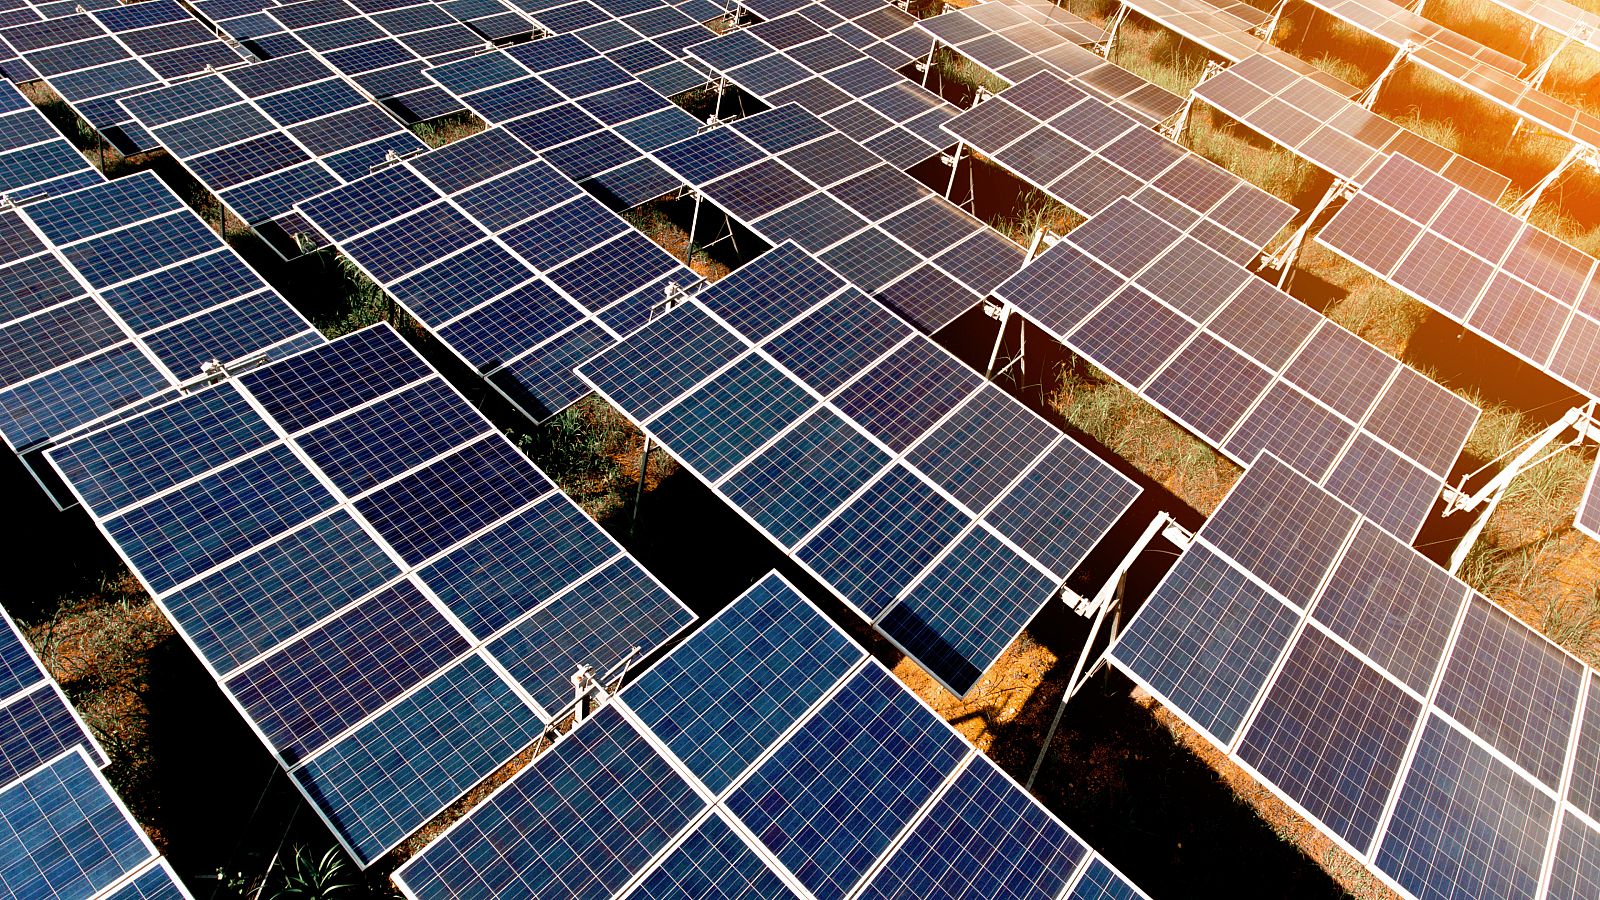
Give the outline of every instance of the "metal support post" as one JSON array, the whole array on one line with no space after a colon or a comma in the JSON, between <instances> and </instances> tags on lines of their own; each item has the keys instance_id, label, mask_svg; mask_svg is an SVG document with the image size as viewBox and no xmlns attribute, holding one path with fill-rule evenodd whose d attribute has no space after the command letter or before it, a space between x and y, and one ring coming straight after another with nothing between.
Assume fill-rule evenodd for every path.
<instances>
[{"instance_id":1,"label":"metal support post","mask_svg":"<svg viewBox=\"0 0 1600 900\"><path fill-rule=\"evenodd\" d=\"M1583 163L1600 174L1600 150L1580 144L1575 143L1555 168L1535 185L1518 203L1512 213L1522 219L1527 220L1544 192L1561 179L1572 166Z\"/></svg>"},{"instance_id":2,"label":"metal support post","mask_svg":"<svg viewBox=\"0 0 1600 900\"><path fill-rule=\"evenodd\" d=\"M965 140L959 140L954 151L950 159L951 172L947 184L947 188L944 196L948 201L952 196L961 157L966 147Z\"/></svg>"},{"instance_id":3,"label":"metal support post","mask_svg":"<svg viewBox=\"0 0 1600 900\"><path fill-rule=\"evenodd\" d=\"M1416 49L1416 45L1408 40L1402 43L1400 47L1387 65L1357 99L1358 104L1370 112L1382 87L1398 68L1405 63Z\"/></svg>"},{"instance_id":4,"label":"metal support post","mask_svg":"<svg viewBox=\"0 0 1600 900\"><path fill-rule=\"evenodd\" d=\"M936 38L931 42L930 51L927 62L923 67L923 76L921 84L924 89L927 89L928 83L934 64L934 59L939 43Z\"/></svg>"},{"instance_id":5,"label":"metal support post","mask_svg":"<svg viewBox=\"0 0 1600 900\"><path fill-rule=\"evenodd\" d=\"M1563 35L1561 40L1553 51L1544 58L1523 80L1532 87L1536 89L1541 88L1544 80L1548 74L1555 60L1575 39L1572 35Z\"/></svg>"},{"instance_id":6,"label":"metal support post","mask_svg":"<svg viewBox=\"0 0 1600 900\"><path fill-rule=\"evenodd\" d=\"M1197 98L1195 92L1198 87L1227 68L1226 64L1215 61L1208 61L1199 80L1189 92L1180 110L1166 121L1157 129L1159 133L1173 143L1180 143Z\"/></svg>"},{"instance_id":7,"label":"metal support post","mask_svg":"<svg viewBox=\"0 0 1600 900\"><path fill-rule=\"evenodd\" d=\"M1332 204L1343 197L1354 192L1354 185L1349 180L1335 180L1304 221L1281 247L1262 261L1261 268L1280 271L1276 286L1281 290L1285 290L1300 250L1314 225Z\"/></svg>"},{"instance_id":8,"label":"metal support post","mask_svg":"<svg viewBox=\"0 0 1600 900\"><path fill-rule=\"evenodd\" d=\"M725 77L720 76L714 83L717 96L713 112L707 123L707 127L715 127L721 124L720 113L722 102L726 89L728 81Z\"/></svg>"},{"instance_id":9,"label":"metal support post","mask_svg":"<svg viewBox=\"0 0 1600 900\"><path fill-rule=\"evenodd\" d=\"M1279 0L1271 11L1267 20L1252 30L1252 34L1266 41L1270 41L1277 30L1286 7L1289 0Z\"/></svg>"},{"instance_id":10,"label":"metal support post","mask_svg":"<svg viewBox=\"0 0 1600 900\"><path fill-rule=\"evenodd\" d=\"M1002 303L997 311L993 314L998 320L997 332L985 372L985 380L992 380L995 374L995 366L1007 329L1012 314L1013 308L1010 303Z\"/></svg>"},{"instance_id":11,"label":"metal support post","mask_svg":"<svg viewBox=\"0 0 1600 900\"><path fill-rule=\"evenodd\" d=\"M648 467L649 456L653 448L651 436L646 433L640 463L640 470L636 488L635 500L630 518L630 526L629 530L630 536L634 533L641 504Z\"/></svg>"},{"instance_id":12,"label":"metal support post","mask_svg":"<svg viewBox=\"0 0 1600 900\"><path fill-rule=\"evenodd\" d=\"M1129 13L1129 6L1125 3L1119 5L1118 9L1106 26L1104 33L1100 41L1090 48L1094 52L1100 56L1108 59L1114 50L1115 43L1119 30Z\"/></svg>"},{"instance_id":13,"label":"metal support post","mask_svg":"<svg viewBox=\"0 0 1600 900\"><path fill-rule=\"evenodd\" d=\"M686 266L692 266L692 256L703 197L700 191L694 190L694 207L691 218L691 224L686 241L684 262Z\"/></svg>"}]
</instances>

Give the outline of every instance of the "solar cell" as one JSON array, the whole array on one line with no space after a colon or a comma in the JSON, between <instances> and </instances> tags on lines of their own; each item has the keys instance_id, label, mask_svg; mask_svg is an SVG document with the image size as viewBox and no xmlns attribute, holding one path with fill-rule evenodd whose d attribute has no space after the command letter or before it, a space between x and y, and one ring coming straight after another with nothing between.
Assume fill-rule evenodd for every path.
<instances>
[{"instance_id":1,"label":"solar cell","mask_svg":"<svg viewBox=\"0 0 1600 900\"><path fill-rule=\"evenodd\" d=\"M661 644L692 620L690 612L635 563L390 329L381 325L255 370L235 380L182 398L57 449L58 472L93 503L97 521L359 863L370 864L526 746L565 702L577 666L614 667ZM176 431L187 439L151 457L146 445Z\"/></svg>"}]
</instances>

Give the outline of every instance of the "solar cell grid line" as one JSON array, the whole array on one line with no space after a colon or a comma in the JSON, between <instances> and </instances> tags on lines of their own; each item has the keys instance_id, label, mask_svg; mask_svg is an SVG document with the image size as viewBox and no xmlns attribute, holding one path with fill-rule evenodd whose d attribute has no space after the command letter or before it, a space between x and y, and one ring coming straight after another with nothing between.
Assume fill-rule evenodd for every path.
<instances>
[{"instance_id":1,"label":"solar cell grid line","mask_svg":"<svg viewBox=\"0 0 1600 900\"><path fill-rule=\"evenodd\" d=\"M428 152L299 204L301 213L460 358L533 421L544 421L588 392L571 371L574 364L643 325L672 283L686 289L699 278L548 164L506 128L498 127Z\"/></svg>"},{"instance_id":2,"label":"solar cell grid line","mask_svg":"<svg viewBox=\"0 0 1600 900\"><path fill-rule=\"evenodd\" d=\"M1281 458L1404 540L1412 540L1427 516L1480 412L1474 407L1207 248L1193 236L1154 229L1155 218L1128 200L1120 200L995 290L994 295L1239 464L1246 465L1263 449Z\"/></svg>"},{"instance_id":3,"label":"solar cell grid line","mask_svg":"<svg viewBox=\"0 0 1600 900\"><path fill-rule=\"evenodd\" d=\"M0 31L0 36L80 115L109 142L127 156L156 148L150 137L123 111L117 99L140 90L163 86L182 77L245 62L246 58L219 38L173 0L150 0L153 5L135 10L119 6L92 10L70 17L14 26Z\"/></svg>"},{"instance_id":4,"label":"solar cell grid line","mask_svg":"<svg viewBox=\"0 0 1600 900\"><path fill-rule=\"evenodd\" d=\"M1401 153L1494 203L1509 185L1509 179L1439 146L1351 102L1346 102L1305 75L1287 70L1277 59L1254 55L1197 84L1193 95L1257 132L1358 188L1393 153Z\"/></svg>"},{"instance_id":5,"label":"solar cell grid line","mask_svg":"<svg viewBox=\"0 0 1600 900\"><path fill-rule=\"evenodd\" d=\"M1405 897L1543 896L1573 874L1544 875L1556 850L1554 820L1588 804L1600 730L1580 725L1596 675L1574 657L1271 456L1263 454L1247 471L1116 643L1107 658L1299 811ZM1289 627L1225 630L1206 612L1242 587L1259 596ZM1339 511L1331 531L1345 537L1307 544L1300 534L1325 527L1331 508ZM1305 567L1304 577L1282 578L1297 566ZM1212 573L1203 579L1185 575L1199 568ZM1251 561L1240 560L1243 551L1262 551Z\"/></svg>"},{"instance_id":6,"label":"solar cell grid line","mask_svg":"<svg viewBox=\"0 0 1600 900\"><path fill-rule=\"evenodd\" d=\"M105 534L354 860L368 866L534 740L568 699L570 673L585 662L609 672L636 650L647 654L693 621L693 614L563 494L387 326L381 324L259 369L56 448L50 457ZM180 434L187 445L166 450L162 438Z\"/></svg>"},{"instance_id":7,"label":"solar cell grid line","mask_svg":"<svg viewBox=\"0 0 1600 900\"><path fill-rule=\"evenodd\" d=\"M1600 397L1600 356L1594 341L1600 333L1600 280L1594 258L1460 188L1422 166L1396 154L1320 230L1316 240L1432 308L1587 396Z\"/></svg>"},{"instance_id":8,"label":"solar cell grid line","mask_svg":"<svg viewBox=\"0 0 1600 900\"><path fill-rule=\"evenodd\" d=\"M309 52L286 56L125 98L122 106L233 213L254 230L281 256L289 259L303 252L304 240L315 246L327 245L324 237L295 230L303 220L294 215L293 203L365 175L389 155L422 151L426 145Z\"/></svg>"},{"instance_id":9,"label":"solar cell grid line","mask_svg":"<svg viewBox=\"0 0 1600 900\"><path fill-rule=\"evenodd\" d=\"M7 413L0 420L0 435L31 467L40 447L175 390L212 359L231 362L258 352L280 355L321 342L320 334L173 195L152 172L139 174L28 203L0 218L7 238L5 317L0 323L0 357L4 358L5 386L0 391ZM51 492L58 506L67 501Z\"/></svg>"},{"instance_id":10,"label":"solar cell grid line","mask_svg":"<svg viewBox=\"0 0 1600 900\"><path fill-rule=\"evenodd\" d=\"M70 142L66 141L44 115L11 84L0 84L0 194L14 201L64 192L102 182L104 178Z\"/></svg>"},{"instance_id":11,"label":"solar cell grid line","mask_svg":"<svg viewBox=\"0 0 1600 900\"><path fill-rule=\"evenodd\" d=\"M62 752L0 788L0 880L8 897L83 898L117 896L134 873L141 873L159 857L155 847L101 773L79 746ZM176 896L181 900L193 900L181 886Z\"/></svg>"},{"instance_id":12,"label":"solar cell grid line","mask_svg":"<svg viewBox=\"0 0 1600 900\"><path fill-rule=\"evenodd\" d=\"M773 246L790 240L841 269L847 278L931 335L974 306L999 282L1022 266L1023 252L979 220L945 200L798 105L787 104L660 148L651 155L688 187ZM765 183L784 202L754 207L746 181Z\"/></svg>"},{"instance_id":13,"label":"solar cell grid line","mask_svg":"<svg viewBox=\"0 0 1600 900\"><path fill-rule=\"evenodd\" d=\"M488 889L509 900L551 894L589 898L680 898L716 896L917 896L1053 898L1126 879L998 768L973 749L777 574L771 572L625 689L620 697L580 724L401 867L393 878L404 896L417 900L471 896ZM620 850L600 856L577 851L598 842ZM761 823L776 816L784 825L767 830ZM578 834L562 821L581 822ZM1129 884L1128 897L1145 896Z\"/></svg>"},{"instance_id":14,"label":"solar cell grid line","mask_svg":"<svg viewBox=\"0 0 1600 900\"><path fill-rule=\"evenodd\" d=\"M1184 99L1111 63L1080 45L1080 35L1071 29L1064 34L1032 21L996 28L1005 21L984 21L994 14L983 12L989 3L951 11L917 22L917 27L936 43L953 50L1011 86L1046 71L1148 126L1158 126L1183 108Z\"/></svg>"},{"instance_id":15,"label":"solar cell grid line","mask_svg":"<svg viewBox=\"0 0 1600 900\"><path fill-rule=\"evenodd\" d=\"M1086 216L1096 215L1126 195L1138 198L1141 205L1159 212L1176 200L1190 217L1185 229L1199 232L1220 252L1241 263L1248 262L1293 218L1293 207L1228 171L1165 139L1047 71L1031 77L956 117L943 128L1032 186Z\"/></svg>"},{"instance_id":16,"label":"solar cell grid line","mask_svg":"<svg viewBox=\"0 0 1600 900\"><path fill-rule=\"evenodd\" d=\"M1308 0L1312 5L1407 53L1406 60L1421 66L1534 124L1588 147L1600 147L1600 116L1554 97L1520 79L1521 62L1487 48L1422 18L1422 34L1413 33L1406 24L1389 20L1414 16L1408 10L1384 0ZM1407 40L1418 46L1406 51Z\"/></svg>"},{"instance_id":17,"label":"solar cell grid line","mask_svg":"<svg viewBox=\"0 0 1600 900\"><path fill-rule=\"evenodd\" d=\"M786 243L579 368L579 375L769 538L955 694L965 694L1134 499L1137 488L971 371L796 245ZM1036 528L1042 503L1076 512L1053 520L1077 525L1045 536ZM992 445L996 433L1007 434L1007 449Z\"/></svg>"}]
</instances>

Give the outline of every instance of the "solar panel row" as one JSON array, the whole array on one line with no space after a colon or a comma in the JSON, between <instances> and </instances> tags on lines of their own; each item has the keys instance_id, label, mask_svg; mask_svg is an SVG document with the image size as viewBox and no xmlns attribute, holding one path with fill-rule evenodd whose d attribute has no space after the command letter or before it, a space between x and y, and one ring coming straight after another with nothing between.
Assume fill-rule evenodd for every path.
<instances>
[{"instance_id":1,"label":"solar panel row","mask_svg":"<svg viewBox=\"0 0 1600 900\"><path fill-rule=\"evenodd\" d=\"M1020 269L1025 255L1019 246L793 103L657 149L654 155L686 185L772 245L791 240L846 276L850 282L908 318L923 331L932 334L978 304L999 283Z\"/></svg>"},{"instance_id":2,"label":"solar panel row","mask_svg":"<svg viewBox=\"0 0 1600 900\"><path fill-rule=\"evenodd\" d=\"M104 178L71 143L62 137L48 119L11 84L0 84L0 194L15 202L25 202L31 198L65 192L103 182Z\"/></svg>"},{"instance_id":3,"label":"solar panel row","mask_svg":"<svg viewBox=\"0 0 1600 900\"><path fill-rule=\"evenodd\" d=\"M1081 46L1081 28L1058 29L1013 12L1008 6L989 3L954 9L918 22L917 26L937 44L944 45L1012 86L1046 72L1146 125L1158 125L1182 110L1184 99L1113 64Z\"/></svg>"},{"instance_id":4,"label":"solar panel row","mask_svg":"<svg viewBox=\"0 0 1600 900\"><path fill-rule=\"evenodd\" d=\"M795 13L891 70L903 70L914 60L928 53L928 39L915 29L917 19L902 8L876 0L757 0L744 6L763 20L771 22ZM768 29L769 33L779 33L790 29L779 27ZM790 34L810 33L809 28Z\"/></svg>"},{"instance_id":5,"label":"solar panel row","mask_svg":"<svg viewBox=\"0 0 1600 900\"><path fill-rule=\"evenodd\" d=\"M1600 843L1595 786L1600 765L1600 675L1274 458L1263 455L1247 471L1114 645L1110 659L1402 893L1421 898L1591 897L1600 883Z\"/></svg>"},{"instance_id":6,"label":"solar panel row","mask_svg":"<svg viewBox=\"0 0 1600 900\"><path fill-rule=\"evenodd\" d=\"M1295 208L1244 179L1163 137L1056 75L1039 73L962 113L943 127L986 157L1072 209L1093 216L1127 196L1175 228L1193 232L1217 252L1241 264L1248 262L1294 217Z\"/></svg>"},{"instance_id":7,"label":"solar panel row","mask_svg":"<svg viewBox=\"0 0 1600 900\"><path fill-rule=\"evenodd\" d=\"M736 85L775 108L794 102L900 169L908 169L947 148L953 142L939 126L957 114L955 107L804 16L804 10L769 20L689 48L688 52Z\"/></svg>"},{"instance_id":8,"label":"solar panel row","mask_svg":"<svg viewBox=\"0 0 1600 900\"><path fill-rule=\"evenodd\" d=\"M418 900L452 897L695 898L718 897L1006 897L1031 900L1062 897L1144 896L1011 779L969 745L776 574L769 574L643 676L404 865L394 877L404 894Z\"/></svg>"},{"instance_id":9,"label":"solar panel row","mask_svg":"<svg viewBox=\"0 0 1600 900\"><path fill-rule=\"evenodd\" d=\"M1401 154L1494 203L1511 183L1508 178L1438 145L1317 84L1315 80L1283 66L1277 59L1253 55L1197 85L1194 95L1234 119L1334 175L1359 187L1393 154Z\"/></svg>"},{"instance_id":10,"label":"solar panel row","mask_svg":"<svg viewBox=\"0 0 1600 900\"><path fill-rule=\"evenodd\" d=\"M1600 397L1600 284L1596 259L1407 159L1398 155L1391 157L1320 231L1317 240L1431 307L1591 397Z\"/></svg>"},{"instance_id":11,"label":"solar panel row","mask_svg":"<svg viewBox=\"0 0 1600 900\"><path fill-rule=\"evenodd\" d=\"M636 649L647 653L691 622L694 615L649 575L386 325L375 326L261 368L53 449L50 459L101 529L354 858L369 865L533 741L571 697L570 676L581 663L612 670Z\"/></svg>"},{"instance_id":12,"label":"solar panel row","mask_svg":"<svg viewBox=\"0 0 1600 900\"><path fill-rule=\"evenodd\" d=\"M211 24L218 32L235 41L259 61L308 51L308 47L280 23L263 12L267 7L278 5L275 0L190 0L190 6L202 20Z\"/></svg>"},{"instance_id":13,"label":"solar panel row","mask_svg":"<svg viewBox=\"0 0 1600 900\"><path fill-rule=\"evenodd\" d=\"M366 175L389 155L421 152L427 145L310 53L300 53L208 75L123 99L122 107L230 210L286 259L327 243L325 238L308 228L293 209L295 203Z\"/></svg>"},{"instance_id":14,"label":"solar panel row","mask_svg":"<svg viewBox=\"0 0 1600 900\"><path fill-rule=\"evenodd\" d=\"M126 155L157 148L150 135L134 123L117 101L121 97L171 83L175 79L244 62L246 58L215 35L174 0L151 0L130 6L114 6L3 29L0 37L109 143Z\"/></svg>"},{"instance_id":15,"label":"solar panel row","mask_svg":"<svg viewBox=\"0 0 1600 900\"><path fill-rule=\"evenodd\" d=\"M725 4L708 0L606 0L598 3L585 0L518 0L519 5L550 34L575 36L646 85L668 97L704 85L711 79L685 56L684 48L716 34L705 23L719 18L729 11ZM542 71L543 66L530 64L534 71Z\"/></svg>"},{"instance_id":16,"label":"solar panel row","mask_svg":"<svg viewBox=\"0 0 1600 900\"><path fill-rule=\"evenodd\" d=\"M532 419L542 422L588 392L571 372L574 364L642 326L673 284L686 289L699 278L542 159L505 128L495 128L405 161L299 205L306 218L446 345Z\"/></svg>"},{"instance_id":17,"label":"solar panel row","mask_svg":"<svg viewBox=\"0 0 1600 900\"><path fill-rule=\"evenodd\" d=\"M0 785L10 784L74 747L81 747L96 766L103 767L110 761L60 687L48 674L12 619L0 611L5 624L0 630Z\"/></svg>"},{"instance_id":18,"label":"solar panel row","mask_svg":"<svg viewBox=\"0 0 1600 900\"><path fill-rule=\"evenodd\" d=\"M144 172L35 201L0 214L0 230L6 234L0 254L0 279L5 285L0 343L0 434L14 451L25 454L140 404L167 396L211 361L230 362L262 352L277 356L322 343L321 335L169 190L154 173Z\"/></svg>"},{"instance_id":19,"label":"solar panel row","mask_svg":"<svg viewBox=\"0 0 1600 900\"><path fill-rule=\"evenodd\" d=\"M765 534L954 693L965 695L1139 494L1134 484L793 244L783 244L578 368L580 376Z\"/></svg>"},{"instance_id":20,"label":"solar panel row","mask_svg":"<svg viewBox=\"0 0 1600 900\"><path fill-rule=\"evenodd\" d=\"M562 173L614 209L628 209L672 191L677 184L660 166L644 158L645 152L698 130L699 121L573 35L546 39L429 70L427 74L491 126L502 126Z\"/></svg>"},{"instance_id":21,"label":"solar panel row","mask_svg":"<svg viewBox=\"0 0 1600 900\"><path fill-rule=\"evenodd\" d=\"M996 291L995 295L1242 466L1264 450L1277 455L1404 541L1416 537L1478 416L1478 409L1215 252L1192 235L1182 235L1125 198L1078 228Z\"/></svg>"},{"instance_id":22,"label":"solar panel row","mask_svg":"<svg viewBox=\"0 0 1600 900\"><path fill-rule=\"evenodd\" d=\"M1499 5L1520 15L1541 27L1562 36L1567 37L1591 49L1600 50L1600 14L1579 7L1561 0L1493 0Z\"/></svg>"}]
</instances>

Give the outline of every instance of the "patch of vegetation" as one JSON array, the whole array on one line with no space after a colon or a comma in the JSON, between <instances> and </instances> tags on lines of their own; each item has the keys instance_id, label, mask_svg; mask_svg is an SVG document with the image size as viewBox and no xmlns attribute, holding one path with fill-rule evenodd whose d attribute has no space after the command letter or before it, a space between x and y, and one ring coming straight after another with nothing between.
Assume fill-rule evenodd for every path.
<instances>
[{"instance_id":1,"label":"patch of vegetation","mask_svg":"<svg viewBox=\"0 0 1600 900\"><path fill-rule=\"evenodd\" d=\"M531 459L596 520L602 521L631 509L637 489L643 435L628 420L600 398L591 394L527 434L513 436L515 441ZM659 450L651 454L646 485L647 489L676 470L676 462Z\"/></svg>"},{"instance_id":2,"label":"patch of vegetation","mask_svg":"<svg viewBox=\"0 0 1600 900\"><path fill-rule=\"evenodd\" d=\"M390 318L392 303L386 292L363 273L351 259L328 249L303 262L303 265L318 267L317 276L307 280L317 287L314 294L306 298L302 306L313 325L329 338L334 338Z\"/></svg>"},{"instance_id":3,"label":"patch of vegetation","mask_svg":"<svg viewBox=\"0 0 1600 900\"><path fill-rule=\"evenodd\" d=\"M481 132L486 128L485 122L470 111L461 111L447 116L423 122L414 123L410 127L411 131L430 148L437 148Z\"/></svg>"},{"instance_id":4,"label":"patch of vegetation","mask_svg":"<svg viewBox=\"0 0 1600 900\"><path fill-rule=\"evenodd\" d=\"M1010 215L992 217L989 224L998 231L1025 248L1030 247L1035 235L1042 229L1059 236L1067 234L1083 222L1086 218L1034 188L1026 188L1019 196L1015 206L1015 212Z\"/></svg>"},{"instance_id":5,"label":"patch of vegetation","mask_svg":"<svg viewBox=\"0 0 1600 900\"><path fill-rule=\"evenodd\" d=\"M1085 365L1084 370L1064 367L1059 371L1059 388L1050 405L1073 427L1089 435L1200 512L1209 516L1241 473L1240 469L1138 396L1103 374Z\"/></svg>"}]
</instances>

